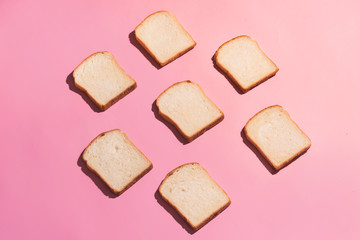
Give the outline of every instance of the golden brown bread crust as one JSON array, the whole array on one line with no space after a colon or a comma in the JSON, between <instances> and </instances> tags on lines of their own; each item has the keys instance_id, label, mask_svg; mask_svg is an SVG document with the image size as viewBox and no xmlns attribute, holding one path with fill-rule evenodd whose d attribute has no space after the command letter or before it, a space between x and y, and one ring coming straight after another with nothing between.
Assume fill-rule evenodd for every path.
<instances>
[{"instance_id":1,"label":"golden brown bread crust","mask_svg":"<svg viewBox=\"0 0 360 240\"><path fill-rule=\"evenodd\" d=\"M180 216L196 231L198 230L205 225L223 211L231 204L231 200L227 194L208 173L203 167L203 169L206 173L210 179L212 179L215 184L220 188L227 197L228 198L228 202L217 211L212 214L206 219L198 225L196 226L192 225L190 221L184 216L178 208L174 205L162 194L161 189L162 186L166 179L172 175L175 171L183 167L183 166L196 164L200 166L200 164L196 162L191 162L193 163L187 163L180 166L168 173L160 185L158 189L159 192L162 198L179 213Z\"/></svg>"},{"instance_id":2,"label":"golden brown bread crust","mask_svg":"<svg viewBox=\"0 0 360 240\"><path fill-rule=\"evenodd\" d=\"M257 113L251 118L248 120L244 128L244 132L246 137L256 148L262 155L271 165L277 171L289 164L293 160L308 150L311 146L311 141L309 137L299 128L295 121L293 121L288 112L279 105L272 105L262 110ZM308 138L310 142L309 146L305 147L302 149L295 155L290 158L282 164L278 166L275 166L270 159L262 150L256 143L255 140L250 137L248 133L248 124L251 120L264 111L274 107L278 107L282 108L285 113L286 113L288 117L304 135Z\"/></svg>"},{"instance_id":3,"label":"golden brown bread crust","mask_svg":"<svg viewBox=\"0 0 360 240\"><path fill-rule=\"evenodd\" d=\"M279 69L276 65L261 49L257 42L246 35L241 35L239 36L234 38L224 43L220 46L216 52L214 57L216 65L225 73L226 73L234 83L235 85L239 87L240 90L244 93L250 90L268 79L275 75L279 70ZM247 87L242 86L236 79L229 71L229 70L224 67L218 60L218 56L219 52L223 46L232 41L237 39L239 38L248 38L255 42L259 49L266 58L276 66L276 70L263 78L259 80L255 83Z\"/></svg>"},{"instance_id":4,"label":"golden brown bread crust","mask_svg":"<svg viewBox=\"0 0 360 240\"><path fill-rule=\"evenodd\" d=\"M185 80L187 81L178 82L172 85L162 92L158 97L156 101L156 105L159 111L159 114L168 122L175 126L185 139L189 142L193 141L195 139L219 123L224 119L224 115L222 111L214 104L210 98L208 98L207 96L199 85L190 81L191 80ZM207 97L210 102L212 102L217 109L221 112L221 116L203 128L201 129L193 135L191 136L186 135L178 125L167 115L160 110L158 103L159 98L169 89L178 84L184 83L185 82L195 84L199 87L203 94Z\"/></svg>"},{"instance_id":5,"label":"golden brown bread crust","mask_svg":"<svg viewBox=\"0 0 360 240\"><path fill-rule=\"evenodd\" d=\"M117 62L115 58L111 53L111 55L119 68L134 81L134 83L118 95L109 101L107 104L103 105L96 101L94 97L85 89L80 85L77 82L75 77L75 73L77 69L78 68L86 61L93 56L100 53L109 53L106 51L102 51L91 54L90 56L89 56L84 60L74 69L73 74L74 82L76 87L87 94L87 95L95 104L101 111L105 111L106 110L118 101L134 90L137 86L137 84L135 80L123 70Z\"/></svg>"},{"instance_id":6,"label":"golden brown bread crust","mask_svg":"<svg viewBox=\"0 0 360 240\"><path fill-rule=\"evenodd\" d=\"M160 66L161 67L162 67L173 61L186 53L192 49L196 46L196 43L190 34L187 32L174 15L167 11L163 10L161 10L153 13L146 17L135 29L135 36L137 40L140 44L156 61ZM187 48L181 52L180 52L165 62L161 62L155 55L146 45L144 42L143 43L139 37L138 38L137 31L138 27L142 25L147 19L153 15L154 15L162 12L166 12L170 14L179 24L183 30L185 32L188 34L194 43L194 44Z\"/></svg>"},{"instance_id":7,"label":"golden brown bread crust","mask_svg":"<svg viewBox=\"0 0 360 240\"><path fill-rule=\"evenodd\" d=\"M114 129L102 133L100 134L91 141L85 149L82 154L82 158L86 164L88 168L89 169L93 172L101 179L102 179L105 184L110 188L112 192L118 195L120 195L134 184L147 173L153 168L153 165L151 161L137 148L127 136L126 134L119 129ZM84 156L88 149L92 144L95 141L99 138L103 137L106 134L113 131L119 131L123 133L127 138L132 145L134 147L140 152L141 152L143 156L147 159L150 164L150 166L137 176L127 185L122 189L119 191L116 190L111 187L102 177L96 170L90 167L87 163L87 159L84 158Z\"/></svg>"}]
</instances>

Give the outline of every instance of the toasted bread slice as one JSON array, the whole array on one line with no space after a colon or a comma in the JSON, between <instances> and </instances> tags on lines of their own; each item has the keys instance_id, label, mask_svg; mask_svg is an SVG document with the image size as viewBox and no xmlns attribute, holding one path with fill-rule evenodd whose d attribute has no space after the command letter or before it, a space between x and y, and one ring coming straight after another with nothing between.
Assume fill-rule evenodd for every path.
<instances>
[{"instance_id":1,"label":"toasted bread slice","mask_svg":"<svg viewBox=\"0 0 360 240\"><path fill-rule=\"evenodd\" d=\"M160 115L166 120L174 125L186 139L190 142L197 137L221 121L224 117L224 115L220 109L209 99L198 85L190 81L183 81L173 85L167 89L157 98L156 102Z\"/></svg>"},{"instance_id":2,"label":"toasted bread slice","mask_svg":"<svg viewBox=\"0 0 360 240\"><path fill-rule=\"evenodd\" d=\"M311 142L307 136L296 124L290 117L288 113L281 106L275 105L262 110L248 121L244 129L247 138L262 154L277 171L286 165L292 160L310 148Z\"/></svg>"},{"instance_id":3,"label":"toasted bread slice","mask_svg":"<svg viewBox=\"0 0 360 240\"><path fill-rule=\"evenodd\" d=\"M87 58L74 70L73 75L76 87L85 92L96 105L103 111L107 109L124 96L136 88L136 83L117 63L113 55L108 52L97 52Z\"/></svg>"},{"instance_id":4,"label":"toasted bread slice","mask_svg":"<svg viewBox=\"0 0 360 240\"><path fill-rule=\"evenodd\" d=\"M98 135L88 146L84 151L82 155L83 160L85 161L89 169L96 173L109 187L115 194L120 194L131 186L144 175L152 169L152 163L136 147L122 131L115 129Z\"/></svg>"},{"instance_id":5,"label":"toasted bread slice","mask_svg":"<svg viewBox=\"0 0 360 240\"><path fill-rule=\"evenodd\" d=\"M159 192L164 200L168 202L188 223L195 231L204 225L230 205L231 201L227 195L198 163L188 163L175 169L168 174L159 187Z\"/></svg>"},{"instance_id":6,"label":"toasted bread slice","mask_svg":"<svg viewBox=\"0 0 360 240\"><path fill-rule=\"evenodd\" d=\"M185 53L194 47L196 43L189 34L178 21L174 15L166 11L159 11L150 15L137 26L135 30L135 35L137 40L158 63L163 66Z\"/></svg>"},{"instance_id":7,"label":"toasted bread slice","mask_svg":"<svg viewBox=\"0 0 360 240\"><path fill-rule=\"evenodd\" d=\"M279 69L265 54L260 48L256 41L251 39L249 36L239 36L227 42L220 46L215 55L215 62L234 82L244 93L269 78L276 74Z\"/></svg>"}]
</instances>

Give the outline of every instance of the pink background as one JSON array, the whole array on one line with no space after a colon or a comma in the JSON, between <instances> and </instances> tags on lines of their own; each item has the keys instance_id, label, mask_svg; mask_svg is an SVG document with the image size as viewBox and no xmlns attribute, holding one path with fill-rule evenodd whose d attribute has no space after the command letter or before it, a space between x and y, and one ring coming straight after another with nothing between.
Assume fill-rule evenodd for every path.
<instances>
[{"instance_id":1,"label":"pink background","mask_svg":"<svg viewBox=\"0 0 360 240\"><path fill-rule=\"evenodd\" d=\"M359 68L360 18L358 1L259 1L164 1L24 1L0 0L0 124L1 128L0 207L0 239L264 239L360 239L360 163L359 154L360 116L359 105L360 79ZM186 225L155 194L161 181L169 171L183 163L198 161L224 189L233 201L230 207L195 234L188 233ZM79 156L90 141L99 133L116 128L122 129L153 163L155 168L119 197L114 197L99 179L87 170ZM312 140L312 146L308 152L287 167L275 174L268 170L262 158L244 143L241 132L247 120L260 110L274 104L281 104ZM191 80L201 85L205 92L225 114L225 120L191 143L184 145L168 127L153 114L152 104L158 95L173 83L185 80ZM138 88L106 111L100 113L93 110L86 99L74 89L68 76L79 63L90 54L105 50L112 52L119 63L138 83ZM238 93L225 77L214 68L211 58L219 46L227 40L242 34L251 36L280 69L276 76L245 94ZM175 14L198 44L193 50L161 69L156 69L140 50L130 34L141 20L157 10L167 10Z\"/></svg>"}]
</instances>

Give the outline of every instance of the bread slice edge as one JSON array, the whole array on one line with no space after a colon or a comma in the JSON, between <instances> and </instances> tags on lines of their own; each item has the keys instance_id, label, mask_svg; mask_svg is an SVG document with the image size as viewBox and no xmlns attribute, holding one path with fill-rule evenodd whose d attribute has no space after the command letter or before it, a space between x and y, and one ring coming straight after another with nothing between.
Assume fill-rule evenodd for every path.
<instances>
[{"instance_id":1,"label":"bread slice edge","mask_svg":"<svg viewBox=\"0 0 360 240\"><path fill-rule=\"evenodd\" d=\"M257 113L251 118L248 120L244 128L244 132L246 137L250 142L252 144L256 147L256 148L272 167L277 171L278 171L289 164L295 159L299 156L306 152L311 146L312 144L310 139L290 116L289 114L282 106L278 105L274 105L267 107ZM309 145L303 148L296 154L280 165L278 166L274 165L270 159L263 151L260 147L261 146L257 145L255 140L251 138L251 137L248 133L248 125L251 121L253 119L261 113L273 107L279 107L285 112L287 116L295 125L306 137L309 141Z\"/></svg>"},{"instance_id":2,"label":"bread slice edge","mask_svg":"<svg viewBox=\"0 0 360 240\"><path fill-rule=\"evenodd\" d=\"M171 171L167 174L161 183L158 189L158 191L163 199L173 208L176 210L176 211L187 223L190 226L196 231L198 230L205 225L222 212L231 204L231 200L227 194L217 183L209 174L206 169L202 167L199 163L195 162L191 162L191 163L182 164ZM168 177L169 177L177 170L185 166L189 165L193 165L194 164L199 165L206 173L211 180L219 187L226 196L228 200L226 204L225 204L217 211L212 214L202 222L198 225L194 226L182 213L176 206L172 204L170 200L164 196L161 190L163 184L164 184Z\"/></svg>"},{"instance_id":3,"label":"bread slice edge","mask_svg":"<svg viewBox=\"0 0 360 240\"><path fill-rule=\"evenodd\" d=\"M109 188L114 194L119 195L120 195L128 189L133 185L145 175L153 168L153 164L152 163L135 145L128 137L124 132L119 129L113 129L108 131L101 133L92 140L87 146L81 155L81 157L86 164L87 168L97 175ZM124 134L129 141L131 145L137 149L147 160L150 164L148 168L147 168L138 175L128 184L125 187L118 191L117 190L112 188L102 177L97 171L89 166L87 160L84 156L90 146L98 139L102 137L106 134L115 131L119 131Z\"/></svg>"},{"instance_id":4,"label":"bread slice edge","mask_svg":"<svg viewBox=\"0 0 360 240\"><path fill-rule=\"evenodd\" d=\"M190 34L186 31L182 25L178 20L175 15L165 10L159 10L161 11L157 11L149 15L143 20L141 22L139 25L137 25L134 31L136 40L140 43L140 44L151 56L159 65L161 67L165 66L166 65L171 62L180 57L195 47L197 43L194 40ZM166 61L163 62L158 59L155 55L139 37L138 38L137 30L148 18L154 15L163 12L165 12L170 14L179 24L184 32L185 32L189 35L193 42L193 44L187 48L182 51L178 53L174 56Z\"/></svg>"},{"instance_id":5,"label":"bread slice edge","mask_svg":"<svg viewBox=\"0 0 360 240\"><path fill-rule=\"evenodd\" d=\"M241 35L227 41L220 46L217 50L214 56L214 59L216 64L232 81L236 86L238 86L241 91L241 92L245 93L255 87L272 77L279 71L279 69L275 63L268 57L260 47L257 41L251 38L250 36L246 35ZM267 59L272 63L273 63L276 68L277 69L273 72L264 77L255 83L247 87L242 86L236 79L229 71L229 70L218 61L218 56L219 52L222 48L224 46L228 43L234 40L238 39L239 38L249 38L250 40L255 42L258 48Z\"/></svg>"},{"instance_id":6,"label":"bread slice edge","mask_svg":"<svg viewBox=\"0 0 360 240\"><path fill-rule=\"evenodd\" d=\"M106 51L99 51L92 54L85 59L73 70L72 74L74 81L75 86L80 90L86 94L99 109L99 110L104 111L111 107L113 105L118 101L124 97L135 89L136 89L137 85L136 81L128 74L124 71L118 63L115 58L110 52ZM86 61L90 58L97 54L101 54L102 53L109 53L113 58L119 68L129 77L133 80L133 84L131 85L122 92L113 98L106 104L104 105L98 102L97 101L87 90L76 81L75 74L76 70Z\"/></svg>"},{"instance_id":7,"label":"bread slice edge","mask_svg":"<svg viewBox=\"0 0 360 240\"><path fill-rule=\"evenodd\" d=\"M219 123L224 119L224 113L217 106L205 93L201 87L197 84L189 80L178 82L165 89L161 94L160 94L156 100L156 105L158 109L158 111L161 117L162 117L168 122L175 126L176 128L181 134L188 142L192 142L195 139L200 136L208 130L210 129ZM185 82L194 84L198 86L202 92L211 103L213 103L216 108L220 111L221 115L221 116L191 136L186 135L186 133L182 131L182 130L171 118L171 117L162 112L159 106L158 101L165 92L169 89L178 84L187 83Z\"/></svg>"}]
</instances>

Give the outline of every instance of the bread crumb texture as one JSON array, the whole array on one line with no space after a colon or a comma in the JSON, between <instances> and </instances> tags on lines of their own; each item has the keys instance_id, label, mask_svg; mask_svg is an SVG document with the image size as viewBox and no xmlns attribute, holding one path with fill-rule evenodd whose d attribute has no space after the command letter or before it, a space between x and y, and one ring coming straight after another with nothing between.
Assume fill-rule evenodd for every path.
<instances>
[{"instance_id":1,"label":"bread crumb texture","mask_svg":"<svg viewBox=\"0 0 360 240\"><path fill-rule=\"evenodd\" d=\"M230 200L227 195L198 163L189 163L181 166L172 171L164 180L159 189L160 193L188 222L194 229L197 229L211 217L223 209L230 204Z\"/></svg>"}]
</instances>

